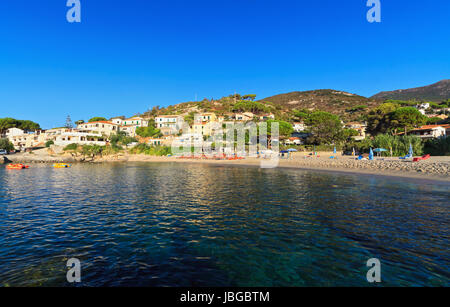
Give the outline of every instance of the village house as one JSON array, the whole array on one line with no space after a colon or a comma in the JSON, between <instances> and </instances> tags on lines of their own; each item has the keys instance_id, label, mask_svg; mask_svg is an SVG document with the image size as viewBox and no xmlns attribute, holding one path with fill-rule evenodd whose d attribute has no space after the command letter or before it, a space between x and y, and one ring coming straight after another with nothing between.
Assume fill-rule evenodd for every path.
<instances>
[{"instance_id":1,"label":"village house","mask_svg":"<svg viewBox=\"0 0 450 307\"><path fill-rule=\"evenodd\" d=\"M112 118L110 121L115 124L117 125L121 125L119 126L123 125L124 117L114 117L116 118Z\"/></svg>"},{"instance_id":2,"label":"village house","mask_svg":"<svg viewBox=\"0 0 450 307\"><path fill-rule=\"evenodd\" d=\"M149 123L149 121L148 120L143 118L143 117L136 116L131 118L123 120L122 123L123 126L130 126L143 127L147 127Z\"/></svg>"},{"instance_id":3,"label":"village house","mask_svg":"<svg viewBox=\"0 0 450 307\"><path fill-rule=\"evenodd\" d=\"M161 146L165 144L165 140L164 139L156 138L149 138L146 143L151 146Z\"/></svg>"},{"instance_id":4,"label":"village house","mask_svg":"<svg viewBox=\"0 0 450 307\"><path fill-rule=\"evenodd\" d=\"M4 137L8 138L25 134L24 130L17 128L11 128L7 129L3 137Z\"/></svg>"},{"instance_id":5,"label":"village house","mask_svg":"<svg viewBox=\"0 0 450 307\"><path fill-rule=\"evenodd\" d=\"M259 115L258 118L261 121L273 120L275 119L275 115L273 114L261 114L263 115Z\"/></svg>"},{"instance_id":6,"label":"village house","mask_svg":"<svg viewBox=\"0 0 450 307\"><path fill-rule=\"evenodd\" d=\"M306 125L302 122L294 122L293 124L293 128L295 132L301 132L306 130Z\"/></svg>"},{"instance_id":7,"label":"village house","mask_svg":"<svg viewBox=\"0 0 450 307\"><path fill-rule=\"evenodd\" d=\"M126 136L134 137L136 136L136 132L137 126L133 125L129 125L125 126L121 126L120 125L119 130L124 132L128 135Z\"/></svg>"},{"instance_id":8,"label":"village house","mask_svg":"<svg viewBox=\"0 0 450 307\"><path fill-rule=\"evenodd\" d=\"M357 130L358 134L357 136L352 136L353 139L357 141L360 141L365 139L366 137L367 124L363 123L353 122L351 122L344 125L344 128L349 129Z\"/></svg>"},{"instance_id":9,"label":"village house","mask_svg":"<svg viewBox=\"0 0 450 307\"><path fill-rule=\"evenodd\" d=\"M234 115L234 119L237 121L249 121L253 120L253 119L255 115L253 113L249 112L245 112L243 113L238 113Z\"/></svg>"},{"instance_id":10,"label":"village house","mask_svg":"<svg viewBox=\"0 0 450 307\"><path fill-rule=\"evenodd\" d=\"M202 113L204 114L199 114L195 115L194 122L199 123L204 122L217 121L217 117L215 113Z\"/></svg>"},{"instance_id":11,"label":"village house","mask_svg":"<svg viewBox=\"0 0 450 307\"><path fill-rule=\"evenodd\" d=\"M110 136L117 133L120 129L119 130L119 125L108 121L97 121L95 122L91 122L80 124L77 127L78 130L83 131L87 131L99 133L108 136Z\"/></svg>"},{"instance_id":12,"label":"village house","mask_svg":"<svg viewBox=\"0 0 450 307\"><path fill-rule=\"evenodd\" d=\"M408 133L408 134L417 136L424 139L430 139L435 138L446 137L446 133L447 125L426 125L419 128L417 128L409 132Z\"/></svg>"},{"instance_id":13,"label":"village house","mask_svg":"<svg viewBox=\"0 0 450 307\"><path fill-rule=\"evenodd\" d=\"M442 120L444 120L448 118L448 116L444 114L427 114L429 115L425 115L429 118L438 118Z\"/></svg>"},{"instance_id":14,"label":"village house","mask_svg":"<svg viewBox=\"0 0 450 307\"><path fill-rule=\"evenodd\" d=\"M418 109L421 114L424 115L426 114L426 110L427 110L430 108L430 104L428 103L421 103L423 104L416 105L415 108Z\"/></svg>"},{"instance_id":15,"label":"village house","mask_svg":"<svg viewBox=\"0 0 450 307\"><path fill-rule=\"evenodd\" d=\"M302 145L303 143L301 138L297 137L291 137L287 139L284 142L285 145Z\"/></svg>"},{"instance_id":16,"label":"village house","mask_svg":"<svg viewBox=\"0 0 450 307\"><path fill-rule=\"evenodd\" d=\"M179 132L183 127L184 123L184 119L182 116L178 115L163 115L155 118L155 122L156 128L160 129L162 134L165 135L171 135L178 134Z\"/></svg>"},{"instance_id":17,"label":"village house","mask_svg":"<svg viewBox=\"0 0 450 307\"><path fill-rule=\"evenodd\" d=\"M91 133L79 131L74 129L69 130L55 136L53 141L55 145L60 146L66 146L75 143L81 145L94 145L105 146L107 143L105 136L99 133Z\"/></svg>"},{"instance_id":18,"label":"village house","mask_svg":"<svg viewBox=\"0 0 450 307\"><path fill-rule=\"evenodd\" d=\"M10 141L14 146L16 150L24 150L32 148L43 147L45 146L45 142L47 141L47 137L45 131L36 131L33 133L25 133L18 135L13 135L7 138L10 140Z\"/></svg>"}]
</instances>

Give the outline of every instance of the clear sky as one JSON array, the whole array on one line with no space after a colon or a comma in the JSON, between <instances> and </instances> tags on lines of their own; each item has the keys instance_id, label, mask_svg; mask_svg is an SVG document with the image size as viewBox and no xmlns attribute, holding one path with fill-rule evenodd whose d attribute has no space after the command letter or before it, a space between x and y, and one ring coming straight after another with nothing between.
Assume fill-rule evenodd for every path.
<instances>
[{"instance_id":1,"label":"clear sky","mask_svg":"<svg viewBox=\"0 0 450 307\"><path fill-rule=\"evenodd\" d=\"M64 125L66 116L70 115L73 120L88 119L94 116L130 116L156 105L164 106L204 98L219 98L236 92L256 94L261 98L285 92L329 88L370 96L380 91L427 85L450 77L450 0L382 0L382 22L370 24L366 19L366 0L209 0L81 0L82 22L70 24L66 20L66 0L1 0L0 8L0 117L12 117L37 121L44 128Z\"/></svg>"}]
</instances>

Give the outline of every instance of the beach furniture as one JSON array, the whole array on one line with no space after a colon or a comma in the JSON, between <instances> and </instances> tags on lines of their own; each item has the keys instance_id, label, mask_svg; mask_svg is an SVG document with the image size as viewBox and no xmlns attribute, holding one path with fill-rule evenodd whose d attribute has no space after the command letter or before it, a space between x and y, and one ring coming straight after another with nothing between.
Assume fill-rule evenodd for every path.
<instances>
[{"instance_id":1,"label":"beach furniture","mask_svg":"<svg viewBox=\"0 0 450 307\"><path fill-rule=\"evenodd\" d=\"M418 157L413 159L413 162L418 162L423 160L427 160L431 158L432 157L428 154L421 157Z\"/></svg>"},{"instance_id":2,"label":"beach furniture","mask_svg":"<svg viewBox=\"0 0 450 307\"><path fill-rule=\"evenodd\" d=\"M17 169L15 170L24 169L28 169L29 167L28 165L20 164L10 164L5 168L10 169Z\"/></svg>"},{"instance_id":3,"label":"beach furniture","mask_svg":"<svg viewBox=\"0 0 450 307\"><path fill-rule=\"evenodd\" d=\"M369 158L367 158L371 161L375 160L374 159L374 153L371 147L370 149Z\"/></svg>"},{"instance_id":4,"label":"beach furniture","mask_svg":"<svg viewBox=\"0 0 450 307\"><path fill-rule=\"evenodd\" d=\"M56 168L70 168L71 166L71 165L64 163L57 163L53 164L53 167Z\"/></svg>"},{"instance_id":5,"label":"beach furniture","mask_svg":"<svg viewBox=\"0 0 450 307\"><path fill-rule=\"evenodd\" d=\"M414 157L412 156L410 156L409 154L403 157L399 157L399 159L404 160L410 159Z\"/></svg>"}]
</instances>

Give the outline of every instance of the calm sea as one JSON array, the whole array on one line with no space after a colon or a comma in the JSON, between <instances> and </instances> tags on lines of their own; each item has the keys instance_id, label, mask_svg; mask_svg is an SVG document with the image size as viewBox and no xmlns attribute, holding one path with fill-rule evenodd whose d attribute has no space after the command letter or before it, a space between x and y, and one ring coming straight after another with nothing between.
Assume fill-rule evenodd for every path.
<instances>
[{"instance_id":1,"label":"calm sea","mask_svg":"<svg viewBox=\"0 0 450 307\"><path fill-rule=\"evenodd\" d=\"M0 286L66 286L66 263L69 258L78 258L81 262L82 286L367 286L367 259L378 258L381 262L381 277L383 286L450 286L449 229L450 189L446 183L420 182L394 178L282 169L266 170L254 168L175 164L120 164L76 165L70 169L55 169L44 165L21 171L12 171L0 166Z\"/></svg>"}]
</instances>

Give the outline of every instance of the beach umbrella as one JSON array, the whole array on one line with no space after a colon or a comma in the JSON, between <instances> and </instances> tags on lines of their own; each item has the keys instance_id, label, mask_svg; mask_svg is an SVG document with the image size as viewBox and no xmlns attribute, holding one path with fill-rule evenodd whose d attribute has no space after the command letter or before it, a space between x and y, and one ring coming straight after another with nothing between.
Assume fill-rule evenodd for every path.
<instances>
[{"instance_id":1,"label":"beach umbrella","mask_svg":"<svg viewBox=\"0 0 450 307\"><path fill-rule=\"evenodd\" d=\"M409 155L411 157L413 157L414 154L413 150L412 145L410 142Z\"/></svg>"},{"instance_id":2,"label":"beach umbrella","mask_svg":"<svg viewBox=\"0 0 450 307\"><path fill-rule=\"evenodd\" d=\"M378 156L381 156L381 152L386 152L389 150L382 148L378 148L373 151L378 153Z\"/></svg>"},{"instance_id":3,"label":"beach umbrella","mask_svg":"<svg viewBox=\"0 0 450 307\"><path fill-rule=\"evenodd\" d=\"M386 152L389 150L382 148L377 148L373 151L376 152Z\"/></svg>"},{"instance_id":4,"label":"beach umbrella","mask_svg":"<svg viewBox=\"0 0 450 307\"><path fill-rule=\"evenodd\" d=\"M374 154L372 148L370 148L369 159L370 160L374 160Z\"/></svg>"},{"instance_id":5,"label":"beach umbrella","mask_svg":"<svg viewBox=\"0 0 450 307\"><path fill-rule=\"evenodd\" d=\"M286 151L290 152L298 152L298 150L293 148L291 148Z\"/></svg>"}]
</instances>

